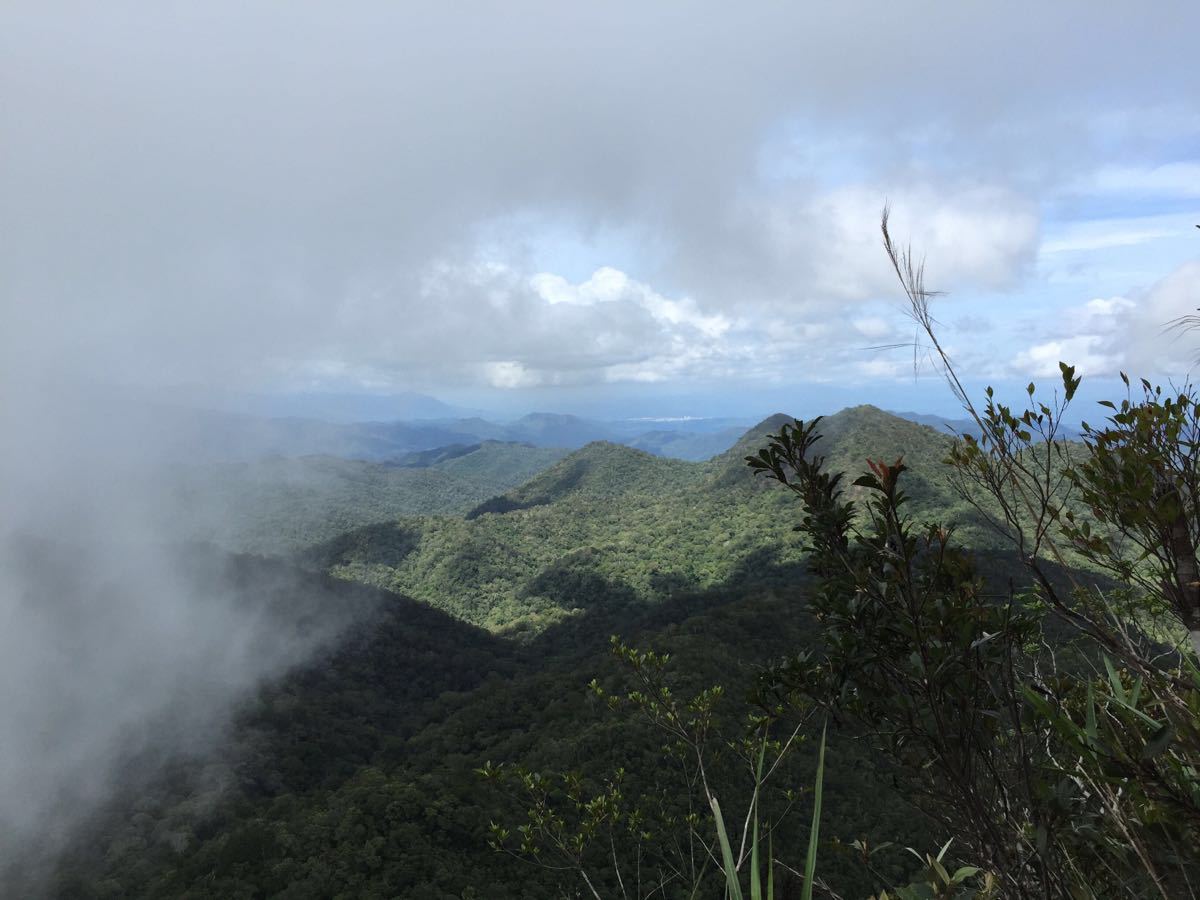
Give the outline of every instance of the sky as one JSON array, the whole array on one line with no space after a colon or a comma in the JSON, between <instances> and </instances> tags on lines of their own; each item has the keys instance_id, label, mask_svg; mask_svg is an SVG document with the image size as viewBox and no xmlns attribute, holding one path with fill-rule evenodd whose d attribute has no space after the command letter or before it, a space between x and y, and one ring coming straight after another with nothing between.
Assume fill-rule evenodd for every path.
<instances>
[{"instance_id":1,"label":"sky","mask_svg":"<svg viewBox=\"0 0 1200 900\"><path fill-rule=\"evenodd\" d=\"M1092 398L1111 393L1119 370L1159 380L1188 378L1200 339L1163 331L1164 323L1200 305L1200 59L1197 3L537 3L116 3L5 3L0 11L0 284L2 383L37 413L65 391L136 391L218 402L231 396L424 392L475 409L580 411L617 417L827 411L855 402L948 414L954 403L932 367L905 346L915 335L879 242L878 214L889 203L895 236L925 257L942 339L969 385L1053 379L1060 358L1078 365Z\"/></svg>"},{"instance_id":2,"label":"sky","mask_svg":"<svg viewBox=\"0 0 1200 900\"><path fill-rule=\"evenodd\" d=\"M894 235L925 258L942 340L971 390L1054 378L1060 358L1079 365L1086 403L1115 392L1119 370L1159 380L1189 378L1200 336L1165 332L1163 324L1200 306L1200 3L972 3L446 2L0 1L0 629L0 731L0 866L46 853L109 794L130 748L191 749L220 731L238 700L312 652L318 635L292 641L284 620L233 595L220 572L177 560L163 545L200 514L162 491L145 460L175 461L180 440L160 404L246 408L246 398L276 398L292 415L344 406L382 417L391 396L423 392L464 407L513 416L537 410L622 418L829 413L853 403L953 415L950 391L911 345L914 331L879 241L879 214L889 204ZM180 709L195 717L166 735L156 725Z\"/></svg>"}]
</instances>

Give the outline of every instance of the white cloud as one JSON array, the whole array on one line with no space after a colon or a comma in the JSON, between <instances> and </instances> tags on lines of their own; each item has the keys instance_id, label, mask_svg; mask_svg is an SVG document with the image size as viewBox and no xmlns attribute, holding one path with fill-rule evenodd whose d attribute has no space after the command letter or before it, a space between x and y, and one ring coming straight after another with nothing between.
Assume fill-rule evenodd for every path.
<instances>
[{"instance_id":1,"label":"white cloud","mask_svg":"<svg viewBox=\"0 0 1200 900\"><path fill-rule=\"evenodd\" d=\"M857 375L872 380L895 380L901 378L912 378L914 369L910 360L906 363L894 357L876 357L860 362L856 365Z\"/></svg>"},{"instance_id":2,"label":"white cloud","mask_svg":"<svg viewBox=\"0 0 1200 900\"><path fill-rule=\"evenodd\" d=\"M818 365L836 365L866 301L895 296L896 286L879 249L878 210L891 201L896 235L927 255L931 284L953 294L1020 288L1038 246L1040 209L1070 188L1111 197L1185 194L1197 163L1177 159L1200 119L1194 90L1197 6L1169 1L1159 15L1066 1L1028 15L980 4L952 17L931 0L896 6L775 6L754 17L716 2L682 13L633 3L539 4L527 10L436 5L418 10L367 0L346 15L300 0L282 27L271 9L215 0L194 11L116 1L73 16L49 16L36 4L4 3L0 25L0 81L6 85L6 140L0 174L0 310L0 382L49 377L263 389L282 387L279 374L332 385L547 383L669 370L648 360L680 357L676 378L721 359L739 359L777 377L787 354L802 351L812 378ZM1156 219L1053 234L1042 252L1150 242L1173 226ZM638 260L566 258L596 234L621 234ZM531 259L535 222L552 222L561 260ZM1013 46L1022 47L1024 65L1010 65Z\"/></svg>"},{"instance_id":3,"label":"white cloud","mask_svg":"<svg viewBox=\"0 0 1200 900\"><path fill-rule=\"evenodd\" d=\"M896 280L881 250L879 227L880 210L886 201L892 209L891 235L902 245L910 244L929 261L930 277L942 290L964 287L1004 288L1013 286L1032 261L1037 244L1039 224L1037 210L1029 198L1001 186L969 186L918 184L906 186L902 182L889 185L857 185L839 189L815 199L800 229L792 226L780 235L795 253L812 239L816 290L853 301L895 293Z\"/></svg>"},{"instance_id":4,"label":"white cloud","mask_svg":"<svg viewBox=\"0 0 1200 900\"><path fill-rule=\"evenodd\" d=\"M1104 352L1105 337L1100 335L1080 335L1072 337L1049 341L1037 344L1018 354L1013 363L1015 372L1032 377L1046 377L1058 374L1060 360L1076 367L1083 376L1112 374L1120 364L1120 355Z\"/></svg>"},{"instance_id":5,"label":"white cloud","mask_svg":"<svg viewBox=\"0 0 1200 900\"><path fill-rule=\"evenodd\" d=\"M1127 363L1134 371L1173 374L1191 370L1200 358L1200 331L1193 329L1171 329L1171 323L1182 317L1196 315L1200 304L1200 261L1192 261L1181 266L1153 286L1137 300L1137 306L1124 317L1117 337L1124 347Z\"/></svg>"},{"instance_id":6,"label":"white cloud","mask_svg":"<svg viewBox=\"0 0 1200 900\"><path fill-rule=\"evenodd\" d=\"M1136 246L1167 238L1175 238L1193 232L1199 212L1190 214L1155 215L1129 218L1112 218L1075 222L1056 228L1054 233L1043 242L1039 251L1042 256Z\"/></svg>"},{"instance_id":7,"label":"white cloud","mask_svg":"<svg viewBox=\"0 0 1200 900\"><path fill-rule=\"evenodd\" d=\"M1114 297L1110 298L1096 298L1087 302L1084 307L1090 315L1103 317L1116 316L1136 308L1136 303L1123 297Z\"/></svg>"},{"instance_id":8,"label":"white cloud","mask_svg":"<svg viewBox=\"0 0 1200 900\"><path fill-rule=\"evenodd\" d=\"M1171 328L1171 323L1181 317L1193 314L1200 305L1200 260L1184 264L1148 289L1132 293L1127 297L1096 298L1066 310L1058 317L1057 336L1034 345L1017 354L1010 367L1016 375L1055 375L1059 360L1075 365L1086 375L1114 375L1120 371L1147 378L1177 377L1191 370L1197 360L1200 347L1200 332Z\"/></svg>"},{"instance_id":9,"label":"white cloud","mask_svg":"<svg viewBox=\"0 0 1200 900\"><path fill-rule=\"evenodd\" d=\"M858 333L867 338L874 340L879 340L889 336L895 331L892 323L878 316L858 318L852 322L853 326Z\"/></svg>"},{"instance_id":10,"label":"white cloud","mask_svg":"<svg viewBox=\"0 0 1200 900\"><path fill-rule=\"evenodd\" d=\"M508 360L484 364L484 369L488 382L491 386L504 389L531 387L540 383L542 379L535 373L531 372L520 362Z\"/></svg>"},{"instance_id":11,"label":"white cloud","mask_svg":"<svg viewBox=\"0 0 1200 900\"><path fill-rule=\"evenodd\" d=\"M1154 166L1102 166L1081 186L1093 192L1128 194L1141 198L1149 196L1163 196L1171 198L1200 198L1200 162L1190 161L1182 161Z\"/></svg>"}]
</instances>

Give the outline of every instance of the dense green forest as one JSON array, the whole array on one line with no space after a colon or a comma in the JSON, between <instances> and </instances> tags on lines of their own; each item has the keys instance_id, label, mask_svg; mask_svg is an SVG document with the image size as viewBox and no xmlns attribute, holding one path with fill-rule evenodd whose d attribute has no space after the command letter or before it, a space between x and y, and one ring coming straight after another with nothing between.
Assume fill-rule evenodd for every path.
<instances>
[{"instance_id":1,"label":"dense green forest","mask_svg":"<svg viewBox=\"0 0 1200 900\"><path fill-rule=\"evenodd\" d=\"M500 634L535 633L596 605L637 609L684 591L703 590L753 577L800 560L793 500L750 477L742 458L762 444L767 433L789 419L781 414L764 421L728 451L703 464L659 458L621 445L595 443L578 450L518 488L479 505L462 517L423 517L406 519L348 532L319 547L310 559L338 576L400 592ZM915 509L930 515L959 515L978 547L994 546L994 538L977 525L952 491L940 462L950 447L950 437L865 406L847 410L827 420L830 462L847 470L871 454L904 454L911 460Z\"/></svg>"},{"instance_id":2,"label":"dense green forest","mask_svg":"<svg viewBox=\"0 0 1200 900\"><path fill-rule=\"evenodd\" d=\"M245 521L246 548L304 547L288 561L241 556L233 565L245 577L284 572L299 605L317 596L360 610L348 631L326 651L244 704L226 741L147 774L131 765L127 792L95 816L54 870L50 894L65 897L519 897L559 895L564 876L488 848L488 823L520 814L520 804L481 780L476 770L489 761L600 773L624 767L631 792L650 790L657 781L662 741L654 730L597 702L587 687L594 679L616 692L628 677L609 652L610 634L670 653L684 690L721 682L732 727L765 662L815 644L794 501L751 474L742 459L789 419L776 415L750 431L730 451L702 464L663 459L627 447L597 442L560 459L504 444L448 454L424 468L387 468L322 459L237 468L242 490L257 478L268 486L243 501L270 499L271 512ZM902 846L930 847L937 834L896 792L890 763L859 742L850 726L830 732L823 832L830 841L822 872L850 896L864 896L914 870ZM869 456L905 454L912 467L913 508L920 514L957 515L982 549L989 538L956 499L942 469L950 438L866 406L827 419L828 458L847 470ZM488 500L465 496L440 515L395 516L327 537L361 498L381 518L403 503L435 504L398 477L410 473L503 478L539 464L554 463L519 486ZM803 841L814 746L803 744L786 771L797 807L777 831L780 844ZM279 493L280 466L327 473L335 490ZM856 840L886 847L865 866L848 847ZM1012 559L992 553L994 572L1014 571ZM731 764L720 775L734 784L743 773ZM272 532L286 519L284 538Z\"/></svg>"},{"instance_id":3,"label":"dense green forest","mask_svg":"<svg viewBox=\"0 0 1200 900\"><path fill-rule=\"evenodd\" d=\"M921 723L944 703L946 716L1006 668L1004 653L1018 646L1069 679L1099 662L1096 653L1072 649L1089 626L1070 605L1033 615L1019 598L1040 577L1040 596L1071 591L1081 573L1046 560L1032 572L1002 535L1006 496L970 498L954 483L976 446L862 405L820 421L819 457L810 452L814 426L777 414L749 431L730 450L702 463L669 459L599 441L569 453L492 442L414 453L383 465L318 457L205 469L188 488L197 492L224 478L224 499L243 515L224 546L191 543L173 550L186 571L315 646L303 662L244 698L232 719L190 737L169 711L151 728L183 736L166 759L148 743L111 775L121 788L50 853L9 861L1 876L10 895L68 897L335 897L498 898L625 895L627 878L660 882L663 896L691 896L676 862L690 855L701 896L720 896L721 863L676 843L682 833L711 841L709 812L696 813L697 783L672 761L680 747L694 746L705 766L703 794L722 798L734 829L769 814L771 869L780 897L799 896L804 842L820 857L820 884L831 896L868 897L911 881L952 877L930 853L957 837L968 856L1004 872L1003 851L927 795L953 785L936 774L947 757ZM942 693L909 707L929 678L899 630L909 615L925 633L919 652L945 653ZM1099 590L1112 591L1098 537L1090 536L1069 559ZM944 886L978 898L998 896L967 864ZM45 570L70 571L71 548L37 547ZM991 408L988 427L1022 433L1023 423ZM1064 445L1047 479L1082 457L1079 447ZM808 823L816 802L814 770L822 792L819 841ZM849 527L862 536L863 550L836 549ZM992 728L985 715L938 728ZM919 584L919 606L888 608ZM948 521L970 557L948 550ZM842 655L840 675L812 662ZM917 886L901 897L942 896ZM771 785L759 784L768 749ZM1163 744L1153 731L1138 746ZM915 551L923 531L932 551Z\"/></svg>"}]
</instances>

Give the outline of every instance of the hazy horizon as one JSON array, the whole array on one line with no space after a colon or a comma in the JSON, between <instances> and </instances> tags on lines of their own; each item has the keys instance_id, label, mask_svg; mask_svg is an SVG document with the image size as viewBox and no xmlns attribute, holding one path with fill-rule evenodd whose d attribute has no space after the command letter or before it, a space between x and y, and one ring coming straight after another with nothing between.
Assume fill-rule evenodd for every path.
<instances>
[{"instance_id":1,"label":"hazy horizon","mask_svg":"<svg viewBox=\"0 0 1200 900\"><path fill-rule=\"evenodd\" d=\"M1068 421L1100 418L1095 401L1122 393L1118 372L1159 381L1190 379L1197 343L1163 329L1200 306L1200 4L1055 3L526 3L110 2L77 5L11 0L0 6L0 508L0 862L0 873L49 858L112 793L130 757L157 759L219 742L240 701L319 651L350 615L318 621L289 600L307 589L266 567L247 576L217 559L198 565L168 546L204 534L236 534L253 480L173 494L158 475L174 464L228 456L230 436L195 411L210 410L352 422L474 414L511 419L541 411L608 420L760 419L777 412L806 417L860 404L960 418L940 373L921 352L879 237L880 210L891 207L893 235L925 259L941 336L968 390L1019 397L1030 379L1054 390L1060 360L1077 365L1085 381ZM500 481L438 473L404 515L467 515ZM378 524L393 512L364 475L354 509L318 510L329 530ZM295 524L294 508L319 494L299 465L286 471L288 499L261 516L273 538ZM422 448L364 438L367 459ZM291 436L280 431L250 445L265 457ZM320 435L297 447L338 448L339 436ZM720 443L690 443L694 460ZM714 548L743 546L722 533Z\"/></svg>"}]
</instances>

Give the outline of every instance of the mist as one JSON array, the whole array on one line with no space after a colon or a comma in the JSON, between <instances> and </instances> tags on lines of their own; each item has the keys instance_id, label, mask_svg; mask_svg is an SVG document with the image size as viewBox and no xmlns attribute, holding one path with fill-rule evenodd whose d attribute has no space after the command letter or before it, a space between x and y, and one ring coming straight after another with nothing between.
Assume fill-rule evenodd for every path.
<instances>
[{"instance_id":1,"label":"mist","mask_svg":"<svg viewBox=\"0 0 1200 900\"><path fill-rule=\"evenodd\" d=\"M167 474L183 462L178 439L200 427L179 410L169 417L131 402L100 407L82 386L70 392L61 381L53 385L27 383L21 395L7 396L0 430L4 435L0 503L5 511L0 540L0 791L0 885L30 891L58 851L80 836L79 827L119 792L134 790L153 777L156 767L181 754L201 759L218 751L236 706L263 685L305 661L370 609L339 607L290 570L255 567L213 547L187 541L200 526L222 533L219 505L182 506Z\"/></svg>"},{"instance_id":2,"label":"mist","mask_svg":"<svg viewBox=\"0 0 1200 900\"><path fill-rule=\"evenodd\" d=\"M762 415L782 409L827 412L856 401L948 411L937 378L913 384L911 359L863 352L910 338L876 234L879 209L890 201L898 230L929 256L931 285L949 290L946 337L968 383L1052 374L1064 353L1101 379L1131 364L1173 372L1192 364L1187 348L1162 349L1161 323L1200 305L1192 225L1197 208L1196 4L1168 3L1155 10L1079 3L975 6L852 4L815 8L769 3L749 10L721 4L359 4L111 3L95 5L4 3L0 27L0 609L0 870L53 856L120 788L128 762L217 749L240 701L318 654L368 610L316 607L299 582L265 568L245 577L223 552L191 543L196 534L228 536L230 509L173 491L172 469L232 454L208 412L252 396L371 396L430 390L466 408L601 410L608 416Z\"/></svg>"}]
</instances>

